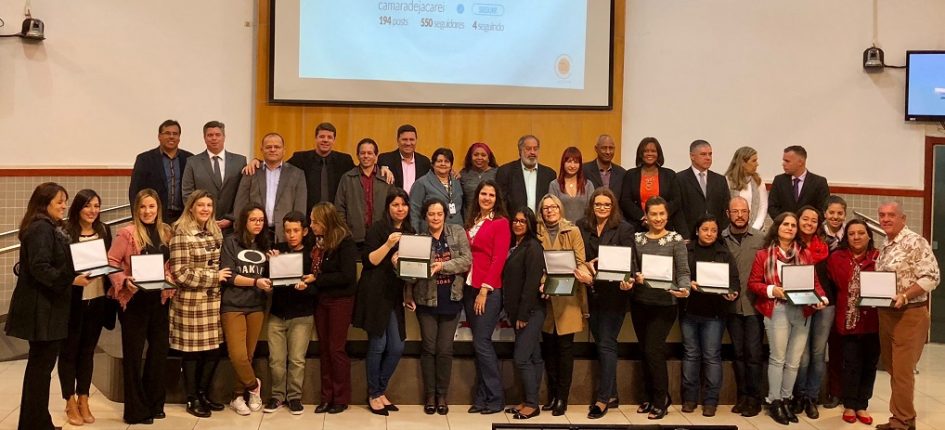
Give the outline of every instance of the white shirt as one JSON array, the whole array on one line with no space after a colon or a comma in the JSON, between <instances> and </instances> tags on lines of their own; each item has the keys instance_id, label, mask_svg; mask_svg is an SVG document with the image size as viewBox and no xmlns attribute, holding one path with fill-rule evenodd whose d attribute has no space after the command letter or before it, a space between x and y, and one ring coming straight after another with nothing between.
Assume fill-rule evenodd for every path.
<instances>
[{"instance_id":1,"label":"white shirt","mask_svg":"<svg viewBox=\"0 0 945 430\"><path fill-rule=\"evenodd\" d=\"M527 206L535 213L540 215L535 206L535 202L537 198L537 162L534 167L530 169L521 162L522 169L526 192Z\"/></svg>"},{"instance_id":2,"label":"white shirt","mask_svg":"<svg viewBox=\"0 0 945 430\"><path fill-rule=\"evenodd\" d=\"M264 164L264 171L266 182L266 195L265 208L267 220L270 227L275 225L274 212L274 208L283 165L282 161L274 168L270 168L268 164Z\"/></svg>"},{"instance_id":3,"label":"white shirt","mask_svg":"<svg viewBox=\"0 0 945 430\"><path fill-rule=\"evenodd\" d=\"M793 193L793 189L794 179L799 179L797 194L799 196L801 193L806 180L806 176L809 172L805 170L803 174L799 176L792 176L791 187L792 185L792 191Z\"/></svg>"},{"instance_id":4,"label":"white shirt","mask_svg":"<svg viewBox=\"0 0 945 430\"><path fill-rule=\"evenodd\" d=\"M225 164L226 160L225 155L225 150L224 150L217 154L211 153L208 148L206 152L208 155L210 161L211 173L214 165L214 161L213 157L218 156L219 158L220 179L221 183L224 181L225 175Z\"/></svg>"}]
</instances>

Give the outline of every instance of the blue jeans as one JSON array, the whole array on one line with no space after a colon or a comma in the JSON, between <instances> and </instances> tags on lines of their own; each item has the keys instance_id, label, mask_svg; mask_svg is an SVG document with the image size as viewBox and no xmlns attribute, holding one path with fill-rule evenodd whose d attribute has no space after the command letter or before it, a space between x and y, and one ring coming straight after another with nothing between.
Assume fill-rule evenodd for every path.
<instances>
[{"instance_id":1,"label":"blue jeans","mask_svg":"<svg viewBox=\"0 0 945 430\"><path fill-rule=\"evenodd\" d=\"M369 398L378 397L385 394L389 382L396 368L404 350L404 341L400 339L399 328L396 315L392 310L385 334L378 336L369 335L368 344L368 350L365 357L365 362Z\"/></svg>"},{"instance_id":2,"label":"blue jeans","mask_svg":"<svg viewBox=\"0 0 945 430\"><path fill-rule=\"evenodd\" d=\"M618 358L617 352L618 342L618 336L627 312L592 310L589 321L590 328L595 342L600 368L600 375L597 393L597 401L606 403L613 399L617 398L616 378Z\"/></svg>"},{"instance_id":3,"label":"blue jeans","mask_svg":"<svg viewBox=\"0 0 945 430\"><path fill-rule=\"evenodd\" d=\"M682 402L698 403L701 383L700 368L704 368L705 380L705 390L703 398L703 404L709 406L717 406L722 380L721 351L721 345L724 323L720 317L707 317L683 314L680 325L684 351L684 356L682 364Z\"/></svg>"},{"instance_id":4,"label":"blue jeans","mask_svg":"<svg viewBox=\"0 0 945 430\"><path fill-rule=\"evenodd\" d=\"M769 390L767 401L771 402L791 397L797 376L798 367L808 340L809 329L808 322L803 313L803 307L793 305L786 303L778 303L774 308L772 316L763 318L769 345L768 380Z\"/></svg>"},{"instance_id":5,"label":"blue jeans","mask_svg":"<svg viewBox=\"0 0 945 430\"><path fill-rule=\"evenodd\" d=\"M504 394L499 367L498 359L492 340L492 336L499 319L502 306L502 296L500 291L493 291L487 295L483 315L476 315L474 311L474 302L480 290L467 287L464 296L465 312L471 328L475 353L476 380L475 391L472 404L484 409L496 410L504 407Z\"/></svg>"},{"instance_id":6,"label":"blue jeans","mask_svg":"<svg viewBox=\"0 0 945 430\"><path fill-rule=\"evenodd\" d=\"M538 306L530 315L525 328L515 330L515 339L513 359L523 386L523 405L535 408L539 406L539 393L544 365L541 353L540 344L543 323L545 318L545 310L544 306Z\"/></svg>"},{"instance_id":7,"label":"blue jeans","mask_svg":"<svg viewBox=\"0 0 945 430\"><path fill-rule=\"evenodd\" d=\"M808 398L817 401L820 391L823 378L826 371L826 354L828 338L835 319L836 306L830 305L810 316L810 331L809 340L800 363L794 393L796 398Z\"/></svg>"}]
</instances>

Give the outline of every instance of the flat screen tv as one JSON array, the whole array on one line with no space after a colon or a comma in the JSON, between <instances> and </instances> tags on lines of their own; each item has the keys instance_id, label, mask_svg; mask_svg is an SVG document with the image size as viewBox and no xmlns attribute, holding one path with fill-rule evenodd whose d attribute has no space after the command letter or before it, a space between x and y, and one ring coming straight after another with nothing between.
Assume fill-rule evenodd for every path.
<instances>
[{"instance_id":1,"label":"flat screen tv","mask_svg":"<svg viewBox=\"0 0 945 430\"><path fill-rule=\"evenodd\" d=\"M907 51L907 68L905 120L910 121L945 121L945 51Z\"/></svg>"}]
</instances>

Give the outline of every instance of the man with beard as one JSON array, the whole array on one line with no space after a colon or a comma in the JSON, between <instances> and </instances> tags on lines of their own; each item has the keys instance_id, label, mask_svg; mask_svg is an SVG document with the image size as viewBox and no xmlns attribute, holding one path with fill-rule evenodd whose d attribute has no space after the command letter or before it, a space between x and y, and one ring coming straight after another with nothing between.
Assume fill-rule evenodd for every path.
<instances>
[{"instance_id":1,"label":"man with beard","mask_svg":"<svg viewBox=\"0 0 945 430\"><path fill-rule=\"evenodd\" d=\"M554 170L538 163L538 155L540 147L540 140L535 135L526 135L519 138L518 145L520 159L503 165L498 168L496 176L496 182L503 190L506 197L507 207L512 212L526 206L537 213L538 200L543 196L548 193L549 185L557 177Z\"/></svg>"}]
</instances>

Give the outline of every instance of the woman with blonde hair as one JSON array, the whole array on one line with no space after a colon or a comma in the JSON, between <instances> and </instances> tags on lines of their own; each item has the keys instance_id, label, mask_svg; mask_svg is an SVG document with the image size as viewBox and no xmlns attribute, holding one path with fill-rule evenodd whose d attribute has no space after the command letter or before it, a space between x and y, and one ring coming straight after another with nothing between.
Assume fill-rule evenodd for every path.
<instances>
[{"instance_id":1,"label":"woman with blonde hair","mask_svg":"<svg viewBox=\"0 0 945 430\"><path fill-rule=\"evenodd\" d=\"M758 152L753 148L745 146L736 150L725 174L731 193L731 197L740 196L746 199L750 205L750 216L749 225L753 228L761 230L764 226L767 215L768 199L768 192L760 176L757 172L758 166Z\"/></svg>"},{"instance_id":2,"label":"woman with blonde hair","mask_svg":"<svg viewBox=\"0 0 945 430\"><path fill-rule=\"evenodd\" d=\"M173 233L170 226L164 223L162 217L162 204L155 190L148 188L138 192L132 209L132 224L119 229L108 254L109 264L124 270L109 275L112 285L110 295L117 300L121 308L118 315L121 324L124 382L124 421L130 424L149 423L165 417L164 409L165 397L165 367L169 344L169 327L167 299L174 297L175 289L154 290L142 290L135 286L131 277L131 256L146 254L161 254L166 265L170 255L168 246ZM142 366L145 343L148 349ZM165 277L169 279L169 272L165 264Z\"/></svg>"},{"instance_id":3,"label":"woman with blonde hair","mask_svg":"<svg viewBox=\"0 0 945 430\"><path fill-rule=\"evenodd\" d=\"M220 358L220 345L223 341L221 318L221 285L231 277L232 270L220 267L221 252L223 237L220 229L214 219L214 199L206 190L195 190L187 199L183 213L174 226L175 231L170 243L170 262L171 274L179 290L170 308L170 347L182 352L182 367L184 376L187 412L198 417L209 417L212 411L222 411L225 405L212 401L208 396L214 373Z\"/></svg>"}]
</instances>

